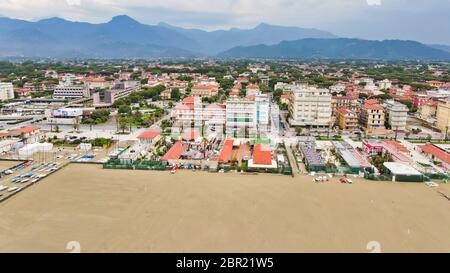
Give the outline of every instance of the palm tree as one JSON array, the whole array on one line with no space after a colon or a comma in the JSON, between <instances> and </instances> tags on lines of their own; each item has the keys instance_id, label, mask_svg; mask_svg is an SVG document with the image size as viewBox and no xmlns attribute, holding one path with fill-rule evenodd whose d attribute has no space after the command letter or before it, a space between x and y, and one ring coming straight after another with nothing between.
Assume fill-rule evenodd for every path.
<instances>
[{"instance_id":1,"label":"palm tree","mask_svg":"<svg viewBox=\"0 0 450 273\"><path fill-rule=\"evenodd\" d=\"M73 124L72 125L74 130L78 133L79 133L80 125L80 121L79 117L77 117L73 120Z\"/></svg>"},{"instance_id":2,"label":"palm tree","mask_svg":"<svg viewBox=\"0 0 450 273\"><path fill-rule=\"evenodd\" d=\"M124 131L128 129L128 126L130 123L127 117L123 116L119 116L117 119L117 123L118 129L122 130L123 135L126 132Z\"/></svg>"}]
</instances>

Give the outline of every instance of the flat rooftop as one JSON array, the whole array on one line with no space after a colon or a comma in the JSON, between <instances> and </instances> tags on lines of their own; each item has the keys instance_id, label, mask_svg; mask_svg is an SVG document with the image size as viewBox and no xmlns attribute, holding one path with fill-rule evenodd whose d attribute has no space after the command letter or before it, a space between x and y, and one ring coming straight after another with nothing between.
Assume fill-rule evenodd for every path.
<instances>
[{"instance_id":1,"label":"flat rooftop","mask_svg":"<svg viewBox=\"0 0 450 273\"><path fill-rule=\"evenodd\" d=\"M397 175L421 175L423 174L409 165L404 164L400 163L392 162L386 162L383 164L392 174Z\"/></svg>"}]
</instances>

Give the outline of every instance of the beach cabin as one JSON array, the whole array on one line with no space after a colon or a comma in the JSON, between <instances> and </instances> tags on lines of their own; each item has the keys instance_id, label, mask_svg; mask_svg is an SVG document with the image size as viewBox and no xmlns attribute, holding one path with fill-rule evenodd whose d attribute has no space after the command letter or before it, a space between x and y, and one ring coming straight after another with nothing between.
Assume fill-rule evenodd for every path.
<instances>
[{"instance_id":1,"label":"beach cabin","mask_svg":"<svg viewBox=\"0 0 450 273\"><path fill-rule=\"evenodd\" d=\"M189 144L181 141L179 141L175 143L169 150L161 159L162 161L166 161L170 163L176 162L176 161L180 160L181 156L189 149Z\"/></svg>"},{"instance_id":2,"label":"beach cabin","mask_svg":"<svg viewBox=\"0 0 450 273\"><path fill-rule=\"evenodd\" d=\"M306 166L309 172L310 171L316 171L314 172L326 171L326 163L324 160L316 150L315 145L311 144L301 144L300 146L300 150L303 155Z\"/></svg>"},{"instance_id":3,"label":"beach cabin","mask_svg":"<svg viewBox=\"0 0 450 273\"><path fill-rule=\"evenodd\" d=\"M40 129L36 127L24 127L16 129L10 130L10 135L19 137L25 144L32 144L39 141L40 133Z\"/></svg>"},{"instance_id":4,"label":"beach cabin","mask_svg":"<svg viewBox=\"0 0 450 273\"><path fill-rule=\"evenodd\" d=\"M424 180L424 175L409 165L401 163L391 162L386 162L382 165L389 171L393 182L423 182Z\"/></svg>"},{"instance_id":5,"label":"beach cabin","mask_svg":"<svg viewBox=\"0 0 450 273\"><path fill-rule=\"evenodd\" d=\"M143 144L147 144L151 145L157 142L160 138L161 131L148 131L143 133L138 136L139 141Z\"/></svg>"},{"instance_id":6,"label":"beach cabin","mask_svg":"<svg viewBox=\"0 0 450 273\"><path fill-rule=\"evenodd\" d=\"M258 144L254 145L253 158L249 160L248 164L249 168L270 169L278 169L277 162L273 157L273 155L270 149L270 145L268 144Z\"/></svg>"}]
</instances>

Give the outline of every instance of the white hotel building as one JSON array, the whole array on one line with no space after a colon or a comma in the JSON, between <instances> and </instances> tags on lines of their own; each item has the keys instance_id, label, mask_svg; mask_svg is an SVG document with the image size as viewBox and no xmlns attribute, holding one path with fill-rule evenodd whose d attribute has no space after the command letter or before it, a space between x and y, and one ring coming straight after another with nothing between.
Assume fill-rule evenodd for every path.
<instances>
[{"instance_id":1,"label":"white hotel building","mask_svg":"<svg viewBox=\"0 0 450 273\"><path fill-rule=\"evenodd\" d=\"M213 103L215 104L208 104L202 103L201 97L193 97L193 96L184 99L180 105L176 107L172 110L172 117L175 121L180 122L189 126L193 123L195 127L200 127L204 125L210 130L219 131L225 126L225 122L226 114L224 105Z\"/></svg>"},{"instance_id":2,"label":"white hotel building","mask_svg":"<svg viewBox=\"0 0 450 273\"><path fill-rule=\"evenodd\" d=\"M247 137L259 136L263 134L269 133L270 129L271 113L270 97L267 95L261 94L263 95L252 96L241 99L242 98L237 98L228 100L226 106L226 131L228 136Z\"/></svg>"},{"instance_id":3,"label":"white hotel building","mask_svg":"<svg viewBox=\"0 0 450 273\"><path fill-rule=\"evenodd\" d=\"M332 95L328 89L318 89L317 87L302 87L294 89L289 105L289 109L290 117L289 122L291 126L308 127L327 127L331 125L332 109L331 105L332 103Z\"/></svg>"},{"instance_id":4,"label":"white hotel building","mask_svg":"<svg viewBox=\"0 0 450 273\"><path fill-rule=\"evenodd\" d=\"M393 100L387 100L389 101L385 101L384 108L385 106L386 119L392 130L398 131L405 131L406 129L408 114L409 110L407 106L401 103L397 102Z\"/></svg>"},{"instance_id":5,"label":"white hotel building","mask_svg":"<svg viewBox=\"0 0 450 273\"><path fill-rule=\"evenodd\" d=\"M14 99L14 88L12 83L6 83L0 82L0 101L4 101L12 99Z\"/></svg>"},{"instance_id":6,"label":"white hotel building","mask_svg":"<svg viewBox=\"0 0 450 273\"><path fill-rule=\"evenodd\" d=\"M224 130L229 137L252 137L268 133L271 128L271 112L270 97L267 95L259 95L257 96L249 96L245 98L237 98L229 99L225 105L219 104L203 104L200 97L189 97L183 100L182 103L173 109L171 115L173 120L182 124L189 126L193 123L195 127L199 128L204 125L211 130L219 133Z\"/></svg>"},{"instance_id":7,"label":"white hotel building","mask_svg":"<svg viewBox=\"0 0 450 273\"><path fill-rule=\"evenodd\" d=\"M90 92L88 87L84 85L68 86L61 85L57 87L56 87L54 91L53 98L58 99L78 99L90 96Z\"/></svg>"}]
</instances>

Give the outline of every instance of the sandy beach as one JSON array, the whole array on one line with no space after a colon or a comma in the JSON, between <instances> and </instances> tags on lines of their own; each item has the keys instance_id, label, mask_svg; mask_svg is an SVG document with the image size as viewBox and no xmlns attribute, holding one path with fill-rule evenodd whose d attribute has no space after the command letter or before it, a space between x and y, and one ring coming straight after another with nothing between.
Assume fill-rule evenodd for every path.
<instances>
[{"instance_id":1,"label":"sandy beach","mask_svg":"<svg viewBox=\"0 0 450 273\"><path fill-rule=\"evenodd\" d=\"M0 163L0 171L3 171L11 168L15 166L20 164L22 162L18 161L9 161L1 160Z\"/></svg>"},{"instance_id":2,"label":"sandy beach","mask_svg":"<svg viewBox=\"0 0 450 273\"><path fill-rule=\"evenodd\" d=\"M422 184L379 182L356 180L354 185L344 185L337 182L314 184L311 177L301 177L295 178L272 175L247 176L236 174L212 174L201 172L182 171L174 175L167 172L104 170L99 166L72 164L0 205L0 252L67 252L66 245L69 241L80 241L82 252L370 252L366 248L368 241L379 241L382 252L450 252L450 202L441 196L438 191L450 194L449 185L442 185L437 189L431 189Z\"/></svg>"}]
</instances>

